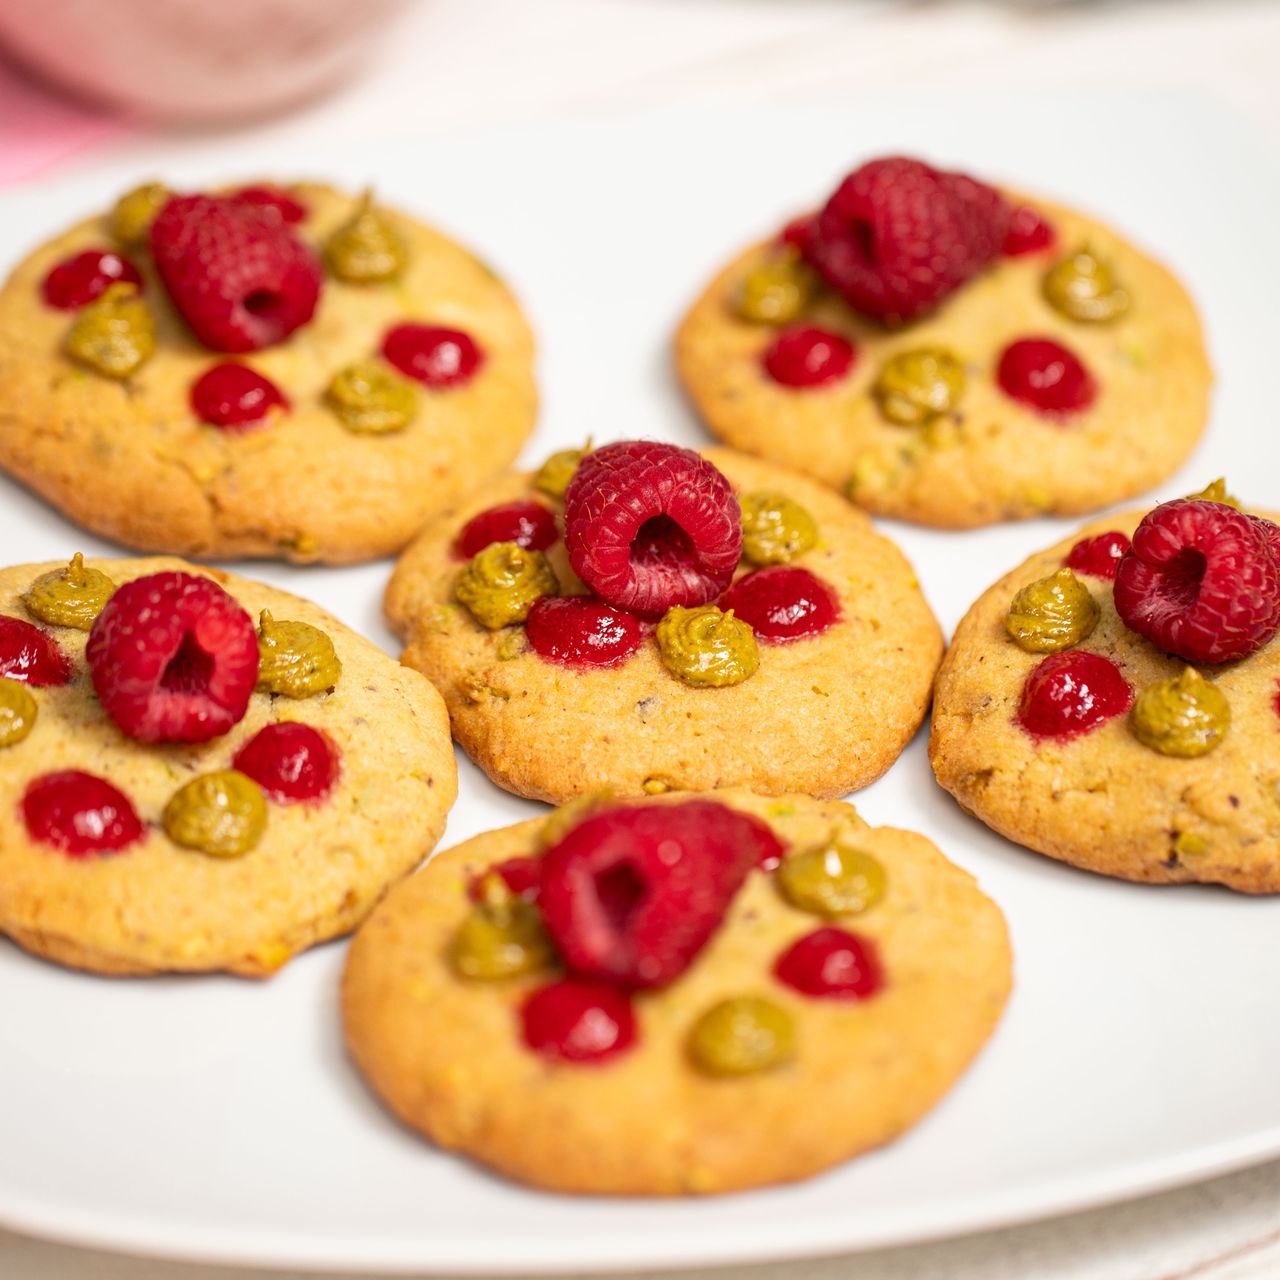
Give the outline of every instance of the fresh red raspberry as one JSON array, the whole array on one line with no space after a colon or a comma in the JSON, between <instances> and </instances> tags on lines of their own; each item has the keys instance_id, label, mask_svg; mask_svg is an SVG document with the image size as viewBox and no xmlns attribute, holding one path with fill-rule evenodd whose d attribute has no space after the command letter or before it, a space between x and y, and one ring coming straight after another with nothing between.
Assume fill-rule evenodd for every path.
<instances>
[{"instance_id":1,"label":"fresh red raspberry","mask_svg":"<svg viewBox=\"0 0 1280 1280\"><path fill-rule=\"evenodd\" d=\"M483 884L489 875L499 875L509 891L516 896L531 902L537 901L540 892L541 876L541 859L537 857L522 856L505 860L492 866L486 871L473 876L468 887L468 896L474 903L483 900Z\"/></svg>"},{"instance_id":2,"label":"fresh red raspberry","mask_svg":"<svg viewBox=\"0 0 1280 1280\"><path fill-rule=\"evenodd\" d=\"M581 596L542 596L533 604L526 621L526 636L534 652L547 661L569 667L605 668L619 666L637 650L648 633L648 627L638 615L613 608L594 598Z\"/></svg>"},{"instance_id":3,"label":"fresh red raspberry","mask_svg":"<svg viewBox=\"0 0 1280 1280\"><path fill-rule=\"evenodd\" d=\"M339 752L327 735L307 724L287 721L265 726L237 752L233 761L234 768L257 782L274 801L283 804L321 800L333 789L339 773Z\"/></svg>"},{"instance_id":4,"label":"fresh red raspberry","mask_svg":"<svg viewBox=\"0 0 1280 1280\"><path fill-rule=\"evenodd\" d=\"M484 362L485 353L467 333L442 327L405 323L392 328L383 339L382 355L401 373L433 389L447 389L463 385L473 378Z\"/></svg>"},{"instance_id":5,"label":"fresh red raspberry","mask_svg":"<svg viewBox=\"0 0 1280 1280\"><path fill-rule=\"evenodd\" d=\"M249 427L265 418L272 408L289 409L289 401L273 382L251 368L235 362L224 362L207 369L192 386L190 399L193 411L201 421L214 426L232 429Z\"/></svg>"},{"instance_id":6,"label":"fresh red raspberry","mask_svg":"<svg viewBox=\"0 0 1280 1280\"><path fill-rule=\"evenodd\" d=\"M874 942L837 927L824 927L816 930L799 939L779 957L774 969L775 976L784 984L808 996L861 1001L875 995L884 985L884 971Z\"/></svg>"},{"instance_id":7,"label":"fresh red raspberry","mask_svg":"<svg viewBox=\"0 0 1280 1280\"><path fill-rule=\"evenodd\" d=\"M856 362L856 349L849 341L838 334L813 325L786 330L779 334L765 350L762 359L765 370L775 382L794 389L808 389L827 385L847 375Z\"/></svg>"},{"instance_id":8,"label":"fresh red raspberry","mask_svg":"<svg viewBox=\"0 0 1280 1280\"><path fill-rule=\"evenodd\" d=\"M831 589L807 569L787 566L769 566L747 574L732 586L720 602L721 607L749 624L760 640L773 643L784 643L814 636L832 626L840 617L839 605Z\"/></svg>"},{"instance_id":9,"label":"fresh red raspberry","mask_svg":"<svg viewBox=\"0 0 1280 1280\"><path fill-rule=\"evenodd\" d=\"M129 283L142 288L142 278L136 267L127 259L112 250L86 250L55 265L44 278L42 289L44 300L49 306L62 310L78 309L98 298L110 284Z\"/></svg>"},{"instance_id":10,"label":"fresh red raspberry","mask_svg":"<svg viewBox=\"0 0 1280 1280\"><path fill-rule=\"evenodd\" d=\"M242 188L231 197L235 202L253 207L265 215L276 219L283 224L292 225L304 221L307 216L307 209L289 193L279 188L265 185L253 185Z\"/></svg>"},{"instance_id":11,"label":"fresh red raspberry","mask_svg":"<svg viewBox=\"0 0 1280 1280\"><path fill-rule=\"evenodd\" d=\"M811 229L816 220L816 214L804 214L796 217L787 222L780 233L778 238L781 243L799 251L803 252L811 233Z\"/></svg>"},{"instance_id":12,"label":"fresh red raspberry","mask_svg":"<svg viewBox=\"0 0 1280 1280\"><path fill-rule=\"evenodd\" d=\"M1280 525L1264 517L1250 515L1249 517L1261 539L1270 550L1274 559L1280 566Z\"/></svg>"},{"instance_id":13,"label":"fresh red raspberry","mask_svg":"<svg viewBox=\"0 0 1280 1280\"><path fill-rule=\"evenodd\" d=\"M72 670L71 662L51 635L27 621L0 614L0 677L35 686L58 686L67 684L71 678Z\"/></svg>"},{"instance_id":14,"label":"fresh red raspberry","mask_svg":"<svg viewBox=\"0 0 1280 1280\"><path fill-rule=\"evenodd\" d=\"M320 295L322 272L314 253L290 232L278 216L267 215L254 205L230 199L198 195L171 197L151 223L150 243L155 264L169 295L197 338L210 349L235 353L253 351L280 342L312 318Z\"/></svg>"},{"instance_id":15,"label":"fresh red raspberry","mask_svg":"<svg viewBox=\"0 0 1280 1280\"><path fill-rule=\"evenodd\" d=\"M577 1064L595 1064L624 1052L634 1044L637 1033L634 1014L628 994L611 987L570 978L554 982L534 992L523 1004L521 1014L525 1044L534 1052L551 1059Z\"/></svg>"},{"instance_id":16,"label":"fresh red raspberry","mask_svg":"<svg viewBox=\"0 0 1280 1280\"><path fill-rule=\"evenodd\" d=\"M1269 536L1261 530L1257 520L1226 505L1199 499L1180 499L1160 505L1143 519L1117 571L1113 596L1121 620L1160 649L1192 663L1220 663L1249 656L1270 641L1280 627L1280 567Z\"/></svg>"},{"instance_id":17,"label":"fresh red raspberry","mask_svg":"<svg viewBox=\"0 0 1280 1280\"><path fill-rule=\"evenodd\" d=\"M29 783L21 802L24 821L31 839L52 846L75 858L116 852L139 840L144 835L144 828L128 798L104 779L82 771L68 770L44 775Z\"/></svg>"},{"instance_id":18,"label":"fresh red raspberry","mask_svg":"<svg viewBox=\"0 0 1280 1280\"><path fill-rule=\"evenodd\" d=\"M565 541L573 571L607 604L647 616L659 616L672 606L698 606L714 599L729 585L742 553L741 509L726 478L710 463L691 450L657 442L627 441L604 446L583 458L565 494Z\"/></svg>"},{"instance_id":19,"label":"fresh red raspberry","mask_svg":"<svg viewBox=\"0 0 1280 1280\"><path fill-rule=\"evenodd\" d=\"M468 560L493 542L514 542L526 549L542 551L553 545L560 536L553 513L539 502L523 500L488 508L475 516L463 526L454 543L455 556Z\"/></svg>"},{"instance_id":20,"label":"fresh red raspberry","mask_svg":"<svg viewBox=\"0 0 1280 1280\"><path fill-rule=\"evenodd\" d=\"M1095 379L1076 354L1052 339L1030 338L1015 341L1005 348L997 365L996 380L1006 395L1047 417L1064 417L1087 409L1096 398L1097 386Z\"/></svg>"},{"instance_id":21,"label":"fresh red raspberry","mask_svg":"<svg viewBox=\"0 0 1280 1280\"><path fill-rule=\"evenodd\" d=\"M1130 547L1130 539L1122 531L1111 531L1075 542L1066 559L1066 565L1074 571L1109 580L1115 579L1119 562Z\"/></svg>"},{"instance_id":22,"label":"fresh red raspberry","mask_svg":"<svg viewBox=\"0 0 1280 1280\"><path fill-rule=\"evenodd\" d=\"M997 256L1009 225L1010 207L997 190L966 176L939 171L917 160L893 157L869 162L846 177L817 218L806 239L805 254L827 281L856 309L889 324L901 324L935 308L956 289L983 269Z\"/></svg>"},{"instance_id":23,"label":"fresh red raspberry","mask_svg":"<svg viewBox=\"0 0 1280 1280\"><path fill-rule=\"evenodd\" d=\"M590 815L543 855L539 903L548 928L568 969L577 975L629 987L665 986L683 973L713 934L748 874L770 853L781 853L780 843L765 823L711 800L691 800L669 805L613 807Z\"/></svg>"},{"instance_id":24,"label":"fresh red raspberry","mask_svg":"<svg viewBox=\"0 0 1280 1280\"><path fill-rule=\"evenodd\" d=\"M203 742L225 733L243 718L258 677L258 643L253 623L243 608L212 579L183 572L164 572L130 581L117 589L92 626L85 653L98 696L106 712L127 736L143 742Z\"/></svg>"},{"instance_id":25,"label":"fresh red raspberry","mask_svg":"<svg viewBox=\"0 0 1280 1280\"><path fill-rule=\"evenodd\" d=\"M1016 257L1038 252L1052 247L1056 239L1056 234L1051 224L1032 206L1022 205L1012 211L1001 252L1004 257Z\"/></svg>"},{"instance_id":26,"label":"fresh red raspberry","mask_svg":"<svg viewBox=\"0 0 1280 1280\"><path fill-rule=\"evenodd\" d=\"M1037 737L1070 738L1094 729L1105 721L1128 711L1134 694L1115 664L1103 656L1086 651L1075 650L1050 654L1027 675L1018 719L1028 732Z\"/></svg>"}]
</instances>

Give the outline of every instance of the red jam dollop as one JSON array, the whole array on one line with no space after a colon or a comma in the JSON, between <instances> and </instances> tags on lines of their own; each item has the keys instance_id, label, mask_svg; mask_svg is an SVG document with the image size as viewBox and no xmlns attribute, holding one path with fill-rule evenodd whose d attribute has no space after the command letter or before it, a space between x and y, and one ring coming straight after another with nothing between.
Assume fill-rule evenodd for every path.
<instances>
[{"instance_id":1,"label":"red jam dollop","mask_svg":"<svg viewBox=\"0 0 1280 1280\"><path fill-rule=\"evenodd\" d=\"M309 725L298 722L284 722L266 726L244 745L233 759L234 767L259 784L272 799L283 804L321 800L333 789L339 773L338 751L327 735Z\"/></svg>"},{"instance_id":2,"label":"red jam dollop","mask_svg":"<svg viewBox=\"0 0 1280 1280\"><path fill-rule=\"evenodd\" d=\"M816 220L816 215L811 213L797 216L786 223L779 235L779 239L782 244L787 245L803 253L809 237L810 229Z\"/></svg>"},{"instance_id":3,"label":"red jam dollop","mask_svg":"<svg viewBox=\"0 0 1280 1280\"><path fill-rule=\"evenodd\" d=\"M1015 341L1005 348L998 363L996 378L1006 395L1046 417L1063 417L1086 410L1096 398L1098 384L1078 357L1067 348L1053 340L1044 338L1029 338Z\"/></svg>"},{"instance_id":4,"label":"red jam dollop","mask_svg":"<svg viewBox=\"0 0 1280 1280\"><path fill-rule=\"evenodd\" d=\"M1066 565L1074 571L1109 580L1115 580L1119 563L1131 544L1129 537L1118 531L1110 531L1093 537L1082 539L1074 544L1066 559Z\"/></svg>"},{"instance_id":5,"label":"red jam dollop","mask_svg":"<svg viewBox=\"0 0 1280 1280\"><path fill-rule=\"evenodd\" d=\"M479 513L465 524L456 539L454 546L455 556L468 560L493 542L513 542L528 550L545 550L558 540L559 534L554 514L539 502L523 500L493 507Z\"/></svg>"},{"instance_id":6,"label":"red jam dollop","mask_svg":"<svg viewBox=\"0 0 1280 1280\"><path fill-rule=\"evenodd\" d=\"M527 999L521 1010L524 1041L530 1049L544 1057L576 1064L598 1063L622 1053L633 1045L636 1034L635 1019L630 999L624 992L601 984L566 978L541 988Z\"/></svg>"},{"instance_id":7,"label":"red jam dollop","mask_svg":"<svg viewBox=\"0 0 1280 1280\"><path fill-rule=\"evenodd\" d=\"M856 361L856 348L841 335L817 327L807 326L787 330L778 335L765 351L763 361L764 369L775 382L794 389L811 389L829 384L849 374Z\"/></svg>"},{"instance_id":8,"label":"red jam dollop","mask_svg":"<svg viewBox=\"0 0 1280 1280\"><path fill-rule=\"evenodd\" d=\"M823 927L799 939L780 956L773 971L780 982L807 996L851 1000L867 999L880 991L884 984L883 968L874 942L837 927Z\"/></svg>"},{"instance_id":9,"label":"red jam dollop","mask_svg":"<svg viewBox=\"0 0 1280 1280\"><path fill-rule=\"evenodd\" d=\"M522 856L505 860L490 867L486 872L473 876L468 888L468 896L474 903L482 900L484 882L488 876L496 874L502 879L510 893L529 902L535 902L538 897L541 879L541 860L536 857Z\"/></svg>"},{"instance_id":10,"label":"red jam dollop","mask_svg":"<svg viewBox=\"0 0 1280 1280\"><path fill-rule=\"evenodd\" d=\"M225 362L213 366L200 376L192 386L190 398L192 409L200 420L211 425L224 428L246 427L259 422L274 408L289 409L289 401L273 382L249 367L235 362Z\"/></svg>"},{"instance_id":11,"label":"red jam dollop","mask_svg":"<svg viewBox=\"0 0 1280 1280\"><path fill-rule=\"evenodd\" d=\"M1128 712L1134 693L1115 664L1103 656L1085 651L1070 651L1052 654L1031 671L1025 682L1018 718L1024 729L1036 737L1070 738L1092 730L1107 720Z\"/></svg>"},{"instance_id":12,"label":"red jam dollop","mask_svg":"<svg viewBox=\"0 0 1280 1280\"><path fill-rule=\"evenodd\" d=\"M805 568L787 566L771 566L751 572L737 581L721 599L719 605L750 625L759 639L772 643L784 643L811 637L823 632L839 619L839 608L835 595L828 586Z\"/></svg>"},{"instance_id":13,"label":"red jam dollop","mask_svg":"<svg viewBox=\"0 0 1280 1280\"><path fill-rule=\"evenodd\" d=\"M638 615L614 608L593 597L576 596L560 597L542 596L531 608L526 621L526 635L533 650L546 661L569 667L615 667L626 661L644 641L648 628Z\"/></svg>"},{"instance_id":14,"label":"red jam dollop","mask_svg":"<svg viewBox=\"0 0 1280 1280\"><path fill-rule=\"evenodd\" d=\"M419 324L407 323L392 327L383 341L382 354L401 373L433 389L446 389L460 386L470 381L484 362L484 352L469 335L461 331Z\"/></svg>"},{"instance_id":15,"label":"red jam dollop","mask_svg":"<svg viewBox=\"0 0 1280 1280\"><path fill-rule=\"evenodd\" d=\"M236 202L252 206L269 215L278 218L282 224L291 225L302 222L307 217L307 209L289 193L279 188L262 185L243 187L232 197Z\"/></svg>"},{"instance_id":16,"label":"red jam dollop","mask_svg":"<svg viewBox=\"0 0 1280 1280\"><path fill-rule=\"evenodd\" d=\"M0 677L37 686L58 686L68 684L73 670L70 661L52 637L41 629L24 620L0 614Z\"/></svg>"},{"instance_id":17,"label":"red jam dollop","mask_svg":"<svg viewBox=\"0 0 1280 1280\"><path fill-rule=\"evenodd\" d=\"M1023 205L1013 210L1001 251L1004 257L1017 257L1046 250L1055 244L1056 236L1052 226L1033 206Z\"/></svg>"},{"instance_id":18,"label":"red jam dollop","mask_svg":"<svg viewBox=\"0 0 1280 1280\"><path fill-rule=\"evenodd\" d=\"M82 771L68 770L48 774L31 781L21 802L24 821L31 839L56 848L74 858L117 852L143 837L144 828L128 798L104 779Z\"/></svg>"},{"instance_id":19,"label":"red jam dollop","mask_svg":"<svg viewBox=\"0 0 1280 1280\"><path fill-rule=\"evenodd\" d=\"M86 250L53 266L43 281L42 291L45 302L50 306L62 310L73 310L84 306L98 298L110 284L127 283L142 287L142 278L136 267L126 258L112 250Z\"/></svg>"}]
</instances>

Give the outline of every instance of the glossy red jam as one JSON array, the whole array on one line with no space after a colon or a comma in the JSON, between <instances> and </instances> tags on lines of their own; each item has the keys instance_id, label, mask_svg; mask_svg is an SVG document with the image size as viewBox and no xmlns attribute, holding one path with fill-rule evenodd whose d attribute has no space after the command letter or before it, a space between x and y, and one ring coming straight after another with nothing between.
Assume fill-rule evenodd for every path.
<instances>
[{"instance_id":1,"label":"glossy red jam","mask_svg":"<svg viewBox=\"0 0 1280 1280\"><path fill-rule=\"evenodd\" d=\"M52 637L46 632L26 621L0 614L0 677L37 686L60 686L69 682L72 671L71 662Z\"/></svg>"},{"instance_id":2,"label":"glossy red jam","mask_svg":"<svg viewBox=\"0 0 1280 1280\"><path fill-rule=\"evenodd\" d=\"M266 726L244 745L233 759L234 767L258 783L273 800L285 804L323 799L332 790L339 773L338 750L326 735L312 726L297 722L283 722Z\"/></svg>"},{"instance_id":3,"label":"glossy red jam","mask_svg":"<svg viewBox=\"0 0 1280 1280\"><path fill-rule=\"evenodd\" d=\"M192 386L190 397L192 409L201 421L221 428L244 428L259 422L274 408L289 409L289 401L270 380L247 366L234 362L225 362L213 366L200 376Z\"/></svg>"},{"instance_id":4,"label":"glossy red jam","mask_svg":"<svg viewBox=\"0 0 1280 1280\"><path fill-rule=\"evenodd\" d=\"M1002 247L1002 254L1007 257L1017 257L1046 250L1054 245L1056 238L1053 226L1035 209L1027 204L1014 208Z\"/></svg>"},{"instance_id":5,"label":"glossy red jam","mask_svg":"<svg viewBox=\"0 0 1280 1280\"><path fill-rule=\"evenodd\" d=\"M233 198L238 203L250 205L288 225L297 224L307 217L307 209L291 195L280 188L262 185L247 186L236 192Z\"/></svg>"},{"instance_id":6,"label":"glossy red jam","mask_svg":"<svg viewBox=\"0 0 1280 1280\"><path fill-rule=\"evenodd\" d=\"M541 859L534 857L516 857L493 865L485 872L473 877L468 888L469 897L475 902L482 898L482 886L487 876L495 874L501 877L507 888L512 894L528 901L537 901L541 877Z\"/></svg>"},{"instance_id":7,"label":"glossy red jam","mask_svg":"<svg viewBox=\"0 0 1280 1280\"><path fill-rule=\"evenodd\" d=\"M833 383L847 375L854 366L856 355L855 347L841 335L817 327L807 326L787 330L778 335L765 351L763 361L764 369L775 382L794 389L812 389Z\"/></svg>"},{"instance_id":8,"label":"glossy red jam","mask_svg":"<svg viewBox=\"0 0 1280 1280\"><path fill-rule=\"evenodd\" d=\"M514 542L526 549L543 551L558 541L559 533L554 514L538 501L524 500L496 506L481 512L465 524L455 540L454 553L458 558L469 559L494 542Z\"/></svg>"},{"instance_id":9,"label":"glossy red jam","mask_svg":"<svg viewBox=\"0 0 1280 1280\"><path fill-rule=\"evenodd\" d=\"M1101 655L1080 650L1051 654L1030 672L1025 683L1018 720L1027 731L1037 737L1070 738L1094 729L1107 720L1126 713L1133 701L1133 692L1115 664Z\"/></svg>"},{"instance_id":10,"label":"glossy red jam","mask_svg":"<svg viewBox=\"0 0 1280 1280\"><path fill-rule=\"evenodd\" d=\"M484 353L469 335L460 331L439 327L408 323L391 328L384 340L381 354L400 372L433 389L446 389L464 385L476 374L484 360Z\"/></svg>"},{"instance_id":11,"label":"glossy red jam","mask_svg":"<svg viewBox=\"0 0 1280 1280\"><path fill-rule=\"evenodd\" d=\"M807 996L848 1000L863 1000L875 995L885 985L883 968L874 942L837 927L824 927L805 935L785 951L776 962L774 972L779 981Z\"/></svg>"},{"instance_id":12,"label":"glossy red jam","mask_svg":"<svg viewBox=\"0 0 1280 1280\"><path fill-rule=\"evenodd\" d=\"M1097 397L1097 385L1092 375L1073 352L1051 339L1029 338L1013 342L1002 353L996 372L997 382L1006 395L1044 416L1064 417L1086 410Z\"/></svg>"},{"instance_id":13,"label":"glossy red jam","mask_svg":"<svg viewBox=\"0 0 1280 1280\"><path fill-rule=\"evenodd\" d=\"M614 667L627 660L644 641L648 628L638 615L611 607L592 597L575 596L561 597L543 596L531 607L526 623L526 635L533 650L546 661L570 667Z\"/></svg>"},{"instance_id":14,"label":"glossy red jam","mask_svg":"<svg viewBox=\"0 0 1280 1280\"><path fill-rule=\"evenodd\" d=\"M532 1051L550 1059L577 1064L598 1063L624 1052L634 1044L636 1033L635 1020L630 1000L626 994L612 987L573 979L563 979L540 989L527 999L521 1010L524 1042Z\"/></svg>"},{"instance_id":15,"label":"glossy red jam","mask_svg":"<svg viewBox=\"0 0 1280 1280\"><path fill-rule=\"evenodd\" d=\"M54 266L45 277L42 288L44 300L49 306L62 310L73 310L84 306L98 298L108 286L117 283L129 283L142 287L142 278L136 267L127 259L112 250L86 250Z\"/></svg>"},{"instance_id":16,"label":"glossy red jam","mask_svg":"<svg viewBox=\"0 0 1280 1280\"><path fill-rule=\"evenodd\" d=\"M128 798L104 779L85 772L69 770L44 775L28 784L21 803L24 821L31 839L57 848L74 858L116 852L142 838L144 828Z\"/></svg>"},{"instance_id":17,"label":"glossy red jam","mask_svg":"<svg viewBox=\"0 0 1280 1280\"><path fill-rule=\"evenodd\" d=\"M749 624L760 640L773 643L784 643L812 637L826 630L839 619L839 608L835 595L827 585L806 569L786 566L770 566L750 573L738 580L721 599L720 606Z\"/></svg>"},{"instance_id":18,"label":"glossy red jam","mask_svg":"<svg viewBox=\"0 0 1280 1280\"><path fill-rule=\"evenodd\" d=\"M1130 538L1120 531L1112 531L1078 541L1071 549L1066 560L1066 565L1076 572L1110 580L1115 579L1119 562L1130 546Z\"/></svg>"},{"instance_id":19,"label":"glossy red jam","mask_svg":"<svg viewBox=\"0 0 1280 1280\"><path fill-rule=\"evenodd\" d=\"M810 229L815 220L815 214L804 214L791 219L783 228L779 236L781 242L803 253L808 238Z\"/></svg>"}]
</instances>

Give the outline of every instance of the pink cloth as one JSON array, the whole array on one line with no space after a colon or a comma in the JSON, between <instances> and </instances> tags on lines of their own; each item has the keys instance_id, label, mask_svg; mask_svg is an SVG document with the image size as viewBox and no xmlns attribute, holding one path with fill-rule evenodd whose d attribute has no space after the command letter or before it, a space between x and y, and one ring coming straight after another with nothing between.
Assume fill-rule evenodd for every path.
<instances>
[{"instance_id":1,"label":"pink cloth","mask_svg":"<svg viewBox=\"0 0 1280 1280\"><path fill-rule=\"evenodd\" d=\"M122 133L126 127L121 119L103 110L81 105L25 77L22 73L0 60L0 186L33 178L53 168L70 156Z\"/></svg>"}]
</instances>

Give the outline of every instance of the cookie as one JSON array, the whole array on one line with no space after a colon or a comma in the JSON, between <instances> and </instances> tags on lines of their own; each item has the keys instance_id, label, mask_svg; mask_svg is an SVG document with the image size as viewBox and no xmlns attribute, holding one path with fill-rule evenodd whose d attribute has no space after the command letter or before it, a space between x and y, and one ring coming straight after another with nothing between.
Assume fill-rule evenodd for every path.
<instances>
[{"instance_id":1,"label":"cookie","mask_svg":"<svg viewBox=\"0 0 1280 1280\"><path fill-rule=\"evenodd\" d=\"M1212 377L1197 312L1185 289L1170 272L1112 228L1084 214L1038 199L1031 205L987 189L1005 210L1005 254L998 253L929 308L889 326L856 308L809 265L813 220L799 220L786 234L747 249L717 275L680 324L674 348L679 378L712 433L730 445L814 476L874 513L942 528L966 528L1039 515L1084 513L1144 491L1172 473L1191 451L1205 426Z\"/></svg>"},{"instance_id":2,"label":"cookie","mask_svg":"<svg viewBox=\"0 0 1280 1280\"><path fill-rule=\"evenodd\" d=\"M149 225L146 188L126 199L145 203L88 219L38 249L16 267L0 295L0 466L89 530L137 549L206 558L261 557L345 564L397 552L438 507L456 502L513 459L534 425L533 337L511 293L489 268L447 237L407 215L320 184L302 183L286 188L250 188L224 199L177 198ZM158 259L148 236L161 236Z\"/></svg>"},{"instance_id":3,"label":"cookie","mask_svg":"<svg viewBox=\"0 0 1280 1280\"><path fill-rule=\"evenodd\" d=\"M767 795L793 791L833 798L870 783L895 760L923 719L942 645L939 629L901 552L837 495L802 477L721 448L700 455L671 446L639 444L654 460L624 458L606 482L627 485L639 506L627 507L617 488L581 471L583 528L574 551L574 524L557 496L575 465L573 455L556 455L540 475L510 474L429 526L400 560L386 593L386 614L406 645L403 660L428 676L446 698L456 740L500 787L556 803L605 786L623 795L744 785ZM705 517L707 538L727 539L706 574L687 560L679 525L661 512L645 520L634 547L596 520L589 504L616 498L635 524L644 512L665 510L654 476L692 528ZM499 554L517 532L527 545L528 595L494 617L467 591L475 565ZM638 597L632 568L641 564L662 579L668 553L691 607ZM571 564L605 559L607 537L614 579L597 578L593 596ZM589 454L589 463L634 447L620 443Z\"/></svg>"},{"instance_id":4,"label":"cookie","mask_svg":"<svg viewBox=\"0 0 1280 1280\"><path fill-rule=\"evenodd\" d=\"M797 797L769 800L732 790L709 797L672 797L567 810L474 838L445 853L390 894L359 932L349 954L341 999L349 1050L375 1092L405 1125L514 1179L557 1191L649 1196L718 1193L800 1179L894 1139L939 1101L978 1052L997 1023L1012 983L1009 939L1000 910L926 839L912 832L867 826L850 806ZM648 894L632 915L600 932L590 923L608 878L617 889L621 870ZM825 882L811 873L823 858L841 870Z\"/></svg>"},{"instance_id":5,"label":"cookie","mask_svg":"<svg viewBox=\"0 0 1280 1280\"><path fill-rule=\"evenodd\" d=\"M77 561L70 565L26 565L0 570L0 932L34 954L74 968L115 975L223 970L247 976L269 976L303 948L352 930L391 884L416 866L437 842L456 793L456 770L444 707L432 687L313 604L246 579L168 559Z\"/></svg>"},{"instance_id":6,"label":"cookie","mask_svg":"<svg viewBox=\"0 0 1280 1280\"><path fill-rule=\"evenodd\" d=\"M1274 632L1280 618L1279 557L1265 589L1250 579L1250 563L1265 567L1258 549L1242 554L1237 541L1215 548L1214 539L1232 537L1236 514L1217 503L1194 501L1104 518L1025 562L981 595L960 624L937 680L929 753L938 780L970 812L997 832L1037 852L1104 875L1151 883L1216 882L1251 894L1280 891L1280 641L1272 638L1241 657L1197 644L1220 645L1217 603L1243 582L1229 633L1253 643ZM1144 520L1143 547L1173 520L1200 521L1210 530L1194 553L1175 563L1177 596L1171 605L1129 541ZM1268 591L1272 616L1250 637L1243 621ZM1153 627L1142 614L1154 604L1159 612Z\"/></svg>"}]
</instances>

